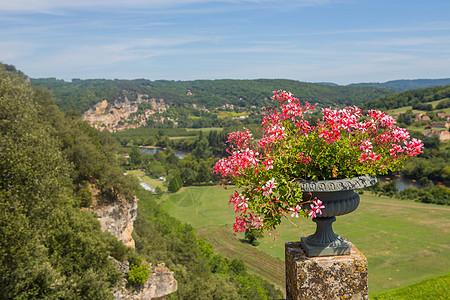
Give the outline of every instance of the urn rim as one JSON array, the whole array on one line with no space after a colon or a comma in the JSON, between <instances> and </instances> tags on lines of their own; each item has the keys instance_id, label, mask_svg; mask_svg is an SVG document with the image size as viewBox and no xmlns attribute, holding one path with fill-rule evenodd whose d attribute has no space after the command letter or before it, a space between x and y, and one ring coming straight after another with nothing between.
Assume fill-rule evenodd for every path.
<instances>
[{"instance_id":1,"label":"urn rim","mask_svg":"<svg viewBox=\"0 0 450 300\"><path fill-rule=\"evenodd\" d=\"M302 191L305 192L327 192L346 191L368 187L374 185L377 181L377 177L366 175L350 178L330 180L312 181L304 181L298 180L293 183L299 184Z\"/></svg>"}]
</instances>

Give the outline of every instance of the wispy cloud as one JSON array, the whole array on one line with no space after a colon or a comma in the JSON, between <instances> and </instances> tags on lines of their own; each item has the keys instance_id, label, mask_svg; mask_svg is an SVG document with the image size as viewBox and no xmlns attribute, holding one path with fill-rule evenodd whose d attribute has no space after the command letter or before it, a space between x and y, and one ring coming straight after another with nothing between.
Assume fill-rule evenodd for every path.
<instances>
[{"instance_id":1,"label":"wispy cloud","mask_svg":"<svg viewBox=\"0 0 450 300\"><path fill-rule=\"evenodd\" d=\"M194 4L213 4L232 5L236 6L243 5L260 5L275 4L281 2L276 0L126 0L81 0L77 1L67 0L42 0L38 1L34 0L0 0L0 12L5 12L28 13L32 12L39 13L54 13L68 9L79 9L83 10L98 9L105 10L103 9L124 8L144 9L151 8L162 8L182 6L187 7ZM284 0L284 5L288 4L298 6L309 6L322 5L330 2L330 0Z\"/></svg>"},{"instance_id":2,"label":"wispy cloud","mask_svg":"<svg viewBox=\"0 0 450 300\"><path fill-rule=\"evenodd\" d=\"M86 68L94 68L100 66L114 65L118 63L142 61L152 57L163 55L168 55L176 53L180 53L184 50L176 48L188 44L198 42L204 39L200 37L184 37L176 39L172 38L162 39L148 39L124 40L119 43L110 44L88 45L72 47L67 49L60 53L48 58L47 64L55 66L60 66L63 68L77 67Z\"/></svg>"}]
</instances>

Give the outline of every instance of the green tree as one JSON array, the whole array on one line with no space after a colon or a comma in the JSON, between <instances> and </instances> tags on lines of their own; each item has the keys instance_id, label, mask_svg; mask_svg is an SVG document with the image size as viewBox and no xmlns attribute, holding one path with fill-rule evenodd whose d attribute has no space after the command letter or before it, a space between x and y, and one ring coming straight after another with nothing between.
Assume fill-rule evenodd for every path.
<instances>
[{"instance_id":1,"label":"green tree","mask_svg":"<svg viewBox=\"0 0 450 300\"><path fill-rule=\"evenodd\" d=\"M38 94L17 75L5 73L0 63L0 230L0 293L3 299L39 299L43 298L90 299L112 299L110 289L118 280L119 273L107 256L111 255L105 236L100 229L100 224L91 213L79 210L73 193L72 166L60 148L64 145L58 138L60 127L51 127L61 125L55 111L46 111L46 99L33 99ZM45 114L49 118L42 118Z\"/></svg>"},{"instance_id":2,"label":"green tree","mask_svg":"<svg viewBox=\"0 0 450 300\"><path fill-rule=\"evenodd\" d=\"M209 144L207 139L206 138L202 138L197 144L196 148L193 151L193 155L198 159L206 159L210 157L211 157L212 154L210 150L209 149Z\"/></svg>"},{"instance_id":3,"label":"green tree","mask_svg":"<svg viewBox=\"0 0 450 300\"><path fill-rule=\"evenodd\" d=\"M179 174L177 174L171 179L169 183L168 188L169 191L174 193L178 191L183 185L183 182Z\"/></svg>"},{"instance_id":4,"label":"green tree","mask_svg":"<svg viewBox=\"0 0 450 300\"><path fill-rule=\"evenodd\" d=\"M245 238L250 244L254 246L258 246L259 244L258 238L262 238L263 236L263 234L259 231L246 229L245 232Z\"/></svg>"},{"instance_id":5,"label":"green tree","mask_svg":"<svg viewBox=\"0 0 450 300\"><path fill-rule=\"evenodd\" d=\"M130 163L135 167L139 167L142 163L142 154L139 148L140 147L136 145L131 148L130 157Z\"/></svg>"}]
</instances>

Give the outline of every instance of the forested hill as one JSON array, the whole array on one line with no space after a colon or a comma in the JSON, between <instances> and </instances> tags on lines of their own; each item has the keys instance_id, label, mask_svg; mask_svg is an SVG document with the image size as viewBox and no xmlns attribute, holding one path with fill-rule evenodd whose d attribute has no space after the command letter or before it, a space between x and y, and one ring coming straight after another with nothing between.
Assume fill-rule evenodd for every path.
<instances>
[{"instance_id":1,"label":"forested hill","mask_svg":"<svg viewBox=\"0 0 450 300\"><path fill-rule=\"evenodd\" d=\"M371 82L373 83L358 83L347 85L350 86L359 86L372 87L385 88L394 90L399 91L403 91L415 89L420 89L430 87L450 85L450 78L446 78L442 79L425 79L403 80L396 80L390 81L383 83Z\"/></svg>"},{"instance_id":2,"label":"forested hill","mask_svg":"<svg viewBox=\"0 0 450 300\"><path fill-rule=\"evenodd\" d=\"M89 186L96 187L104 197L112 201L132 199L137 184L131 176L124 176L116 151L118 143L106 133L102 133L90 127L80 119L66 116L53 104L50 92L43 88L32 88L27 84L25 75L11 66L0 63L0 231L0 299L112 299L111 288L121 280L118 270L108 256L121 260L127 251L125 246L109 233L101 231L99 222L92 213L79 208L90 206L93 201Z\"/></svg>"},{"instance_id":3,"label":"forested hill","mask_svg":"<svg viewBox=\"0 0 450 300\"><path fill-rule=\"evenodd\" d=\"M439 86L421 89L411 90L405 91L392 96L388 96L370 101L363 104L366 109L375 109L386 110L398 108L406 106L412 106L414 107L420 104L424 105L424 104L429 102L438 100L442 100L450 98L450 85L445 86ZM445 108L444 106L448 107L448 100L441 105L440 109L441 108Z\"/></svg>"},{"instance_id":4,"label":"forested hill","mask_svg":"<svg viewBox=\"0 0 450 300\"><path fill-rule=\"evenodd\" d=\"M149 98L163 99L168 105L175 106L189 104L195 104L209 109L228 104L242 107L255 106L260 107L268 104L267 100L272 96L272 91L281 89L289 91L301 99L314 103L319 103L323 106L346 105L358 105L364 102L385 96L395 94L393 90L375 87L353 86L333 86L281 79L235 80L211 80L177 81L158 80L152 81L143 79L131 80L111 80L99 79L83 80L75 79L69 82L52 78L30 80L33 86L43 86L53 90L56 104L64 111L73 110L82 112L87 110L97 103L105 99L110 103L136 100L139 94L148 95Z\"/></svg>"}]
</instances>

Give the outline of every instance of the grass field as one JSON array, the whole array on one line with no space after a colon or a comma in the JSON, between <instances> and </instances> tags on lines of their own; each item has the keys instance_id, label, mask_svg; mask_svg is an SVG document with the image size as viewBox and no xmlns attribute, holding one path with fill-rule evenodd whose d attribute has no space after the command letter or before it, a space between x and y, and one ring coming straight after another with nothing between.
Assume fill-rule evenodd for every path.
<instances>
[{"instance_id":1,"label":"grass field","mask_svg":"<svg viewBox=\"0 0 450 300\"><path fill-rule=\"evenodd\" d=\"M386 113L392 116L397 117L400 113L404 113L408 110L411 110L414 112L412 113L421 113L426 114L427 112L428 111L418 110L412 110L412 105L399 108L390 110L389 109ZM433 112L441 112L441 111L448 114L450 113L450 108L438 109L436 109L436 107L438 103L447 99L449 99L447 98L445 99L443 99L430 102L426 102L426 104L431 104L433 107Z\"/></svg>"},{"instance_id":2,"label":"grass field","mask_svg":"<svg viewBox=\"0 0 450 300\"><path fill-rule=\"evenodd\" d=\"M154 188L159 187L164 191L168 190L167 189L167 188L161 180L157 178L152 178L144 174L146 173L140 170L128 170L127 173L131 174L137 177L139 181L139 182L143 182L148 184Z\"/></svg>"},{"instance_id":3,"label":"grass field","mask_svg":"<svg viewBox=\"0 0 450 300\"><path fill-rule=\"evenodd\" d=\"M393 300L416 299L425 299L442 300L446 300L450 299L450 273L443 276L438 277L415 284L402 288L392 290L387 292L379 293L373 295L372 299L377 300Z\"/></svg>"},{"instance_id":4,"label":"grass field","mask_svg":"<svg viewBox=\"0 0 450 300\"><path fill-rule=\"evenodd\" d=\"M352 241L367 256L369 263L369 288L371 293L384 291L405 286L449 272L450 268L450 208L442 206L405 201L367 195L362 195L360 207L354 213L338 217L334 226L335 232ZM297 240L314 232L314 223L309 219L294 219L299 229L286 221L281 224L276 240L271 237L264 237L256 248L242 241L243 235L236 236L232 230L235 215L232 208L228 207L227 202L232 190L225 190L219 186L195 187L184 188L177 193L161 198L162 206L172 215L194 227L199 235L214 245L217 251L230 258L236 257L245 261L251 271L266 278L280 288L284 289L284 242Z\"/></svg>"}]
</instances>

